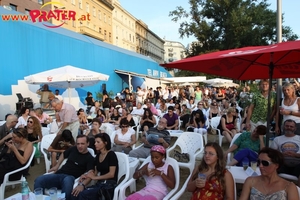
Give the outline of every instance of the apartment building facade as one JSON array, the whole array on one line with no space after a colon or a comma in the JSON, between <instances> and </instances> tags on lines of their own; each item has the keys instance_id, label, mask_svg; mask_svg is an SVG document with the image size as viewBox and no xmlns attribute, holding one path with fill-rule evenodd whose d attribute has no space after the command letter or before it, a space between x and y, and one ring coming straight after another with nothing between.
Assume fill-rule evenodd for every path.
<instances>
[{"instance_id":1,"label":"apartment building facade","mask_svg":"<svg viewBox=\"0 0 300 200\"><path fill-rule=\"evenodd\" d=\"M164 40L162 39L149 29L147 25L142 20L138 20L121 6L118 0L0 0L0 5L7 9L18 11L27 14L32 10L43 10L48 12L51 10L74 11L76 14L76 20L65 20L61 19L57 20L52 18L48 21L57 26L61 26L67 29L96 39L149 57L159 63L164 63Z\"/></svg>"},{"instance_id":2,"label":"apartment building facade","mask_svg":"<svg viewBox=\"0 0 300 200\"><path fill-rule=\"evenodd\" d=\"M186 57L186 52L185 54L186 49L182 43L175 41L173 41L165 40L164 48L165 52L164 57L164 63L174 62L175 61L180 60Z\"/></svg>"}]
</instances>

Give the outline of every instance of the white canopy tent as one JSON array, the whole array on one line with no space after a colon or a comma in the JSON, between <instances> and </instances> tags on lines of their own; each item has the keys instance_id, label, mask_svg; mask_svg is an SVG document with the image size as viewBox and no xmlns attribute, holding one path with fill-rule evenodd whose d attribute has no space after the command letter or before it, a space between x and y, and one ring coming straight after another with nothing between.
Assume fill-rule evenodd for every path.
<instances>
[{"instance_id":1,"label":"white canopy tent","mask_svg":"<svg viewBox=\"0 0 300 200\"><path fill-rule=\"evenodd\" d=\"M213 78L215 79L210 79L202 81L202 82L207 84L220 83L233 83L233 80L218 78Z\"/></svg>"},{"instance_id":2,"label":"white canopy tent","mask_svg":"<svg viewBox=\"0 0 300 200\"><path fill-rule=\"evenodd\" d=\"M69 65L65 66L42 72L28 76L24 77L26 83L29 84L47 84L52 87L59 88L68 88L69 103L71 98L71 93L70 88L78 88L95 85L96 84L101 81L108 81L109 77L109 76L104 74L92 71L79 68L72 66Z\"/></svg>"}]
</instances>

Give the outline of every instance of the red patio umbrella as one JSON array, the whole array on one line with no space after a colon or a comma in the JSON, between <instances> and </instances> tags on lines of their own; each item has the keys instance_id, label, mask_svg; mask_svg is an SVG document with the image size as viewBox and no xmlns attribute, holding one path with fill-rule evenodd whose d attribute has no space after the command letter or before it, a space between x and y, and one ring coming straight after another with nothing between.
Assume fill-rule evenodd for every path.
<instances>
[{"instance_id":1,"label":"red patio umbrella","mask_svg":"<svg viewBox=\"0 0 300 200\"><path fill-rule=\"evenodd\" d=\"M227 50L210 53L192 57L174 62L160 65L169 68L175 68L184 70L201 72L239 80L265 79L270 78L270 71L273 67L272 78L296 78L300 77L300 40L297 41L285 42L267 46L263 46L247 47L236 49Z\"/></svg>"},{"instance_id":2,"label":"red patio umbrella","mask_svg":"<svg viewBox=\"0 0 300 200\"><path fill-rule=\"evenodd\" d=\"M175 68L184 70L201 72L240 80L266 79L270 79L269 88L269 97L271 92L272 82L272 78L296 78L300 77L300 40L297 41L285 42L267 46L254 46L215 52L201 55L189 58L166 64L161 64L161 66L169 68ZM268 100L267 130L270 130L270 97ZM267 133L266 146L268 146L268 135Z\"/></svg>"}]
</instances>

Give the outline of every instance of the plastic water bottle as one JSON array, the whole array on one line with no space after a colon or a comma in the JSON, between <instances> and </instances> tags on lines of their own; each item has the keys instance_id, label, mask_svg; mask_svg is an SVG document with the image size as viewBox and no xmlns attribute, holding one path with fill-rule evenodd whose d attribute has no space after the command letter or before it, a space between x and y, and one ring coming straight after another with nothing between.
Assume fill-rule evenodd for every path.
<instances>
[{"instance_id":1,"label":"plastic water bottle","mask_svg":"<svg viewBox=\"0 0 300 200\"><path fill-rule=\"evenodd\" d=\"M25 177L23 177L22 180L22 189L21 187L22 200L29 200L29 193L28 182L27 182Z\"/></svg>"}]
</instances>

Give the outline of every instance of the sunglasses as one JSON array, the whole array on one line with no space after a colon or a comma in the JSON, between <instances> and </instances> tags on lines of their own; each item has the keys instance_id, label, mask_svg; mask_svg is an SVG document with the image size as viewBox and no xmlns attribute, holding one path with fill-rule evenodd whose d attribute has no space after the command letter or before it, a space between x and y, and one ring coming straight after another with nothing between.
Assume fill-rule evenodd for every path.
<instances>
[{"instance_id":1,"label":"sunglasses","mask_svg":"<svg viewBox=\"0 0 300 200\"><path fill-rule=\"evenodd\" d=\"M121 126L121 128L128 128L130 126Z\"/></svg>"},{"instance_id":2,"label":"sunglasses","mask_svg":"<svg viewBox=\"0 0 300 200\"><path fill-rule=\"evenodd\" d=\"M257 160L257 164L259 167L261 163L264 167L266 167L272 164L272 162L264 160Z\"/></svg>"},{"instance_id":3,"label":"sunglasses","mask_svg":"<svg viewBox=\"0 0 300 200\"><path fill-rule=\"evenodd\" d=\"M201 103L199 104L197 105L204 105Z\"/></svg>"},{"instance_id":4,"label":"sunglasses","mask_svg":"<svg viewBox=\"0 0 300 200\"><path fill-rule=\"evenodd\" d=\"M33 121L28 120L27 123L33 123Z\"/></svg>"}]
</instances>

